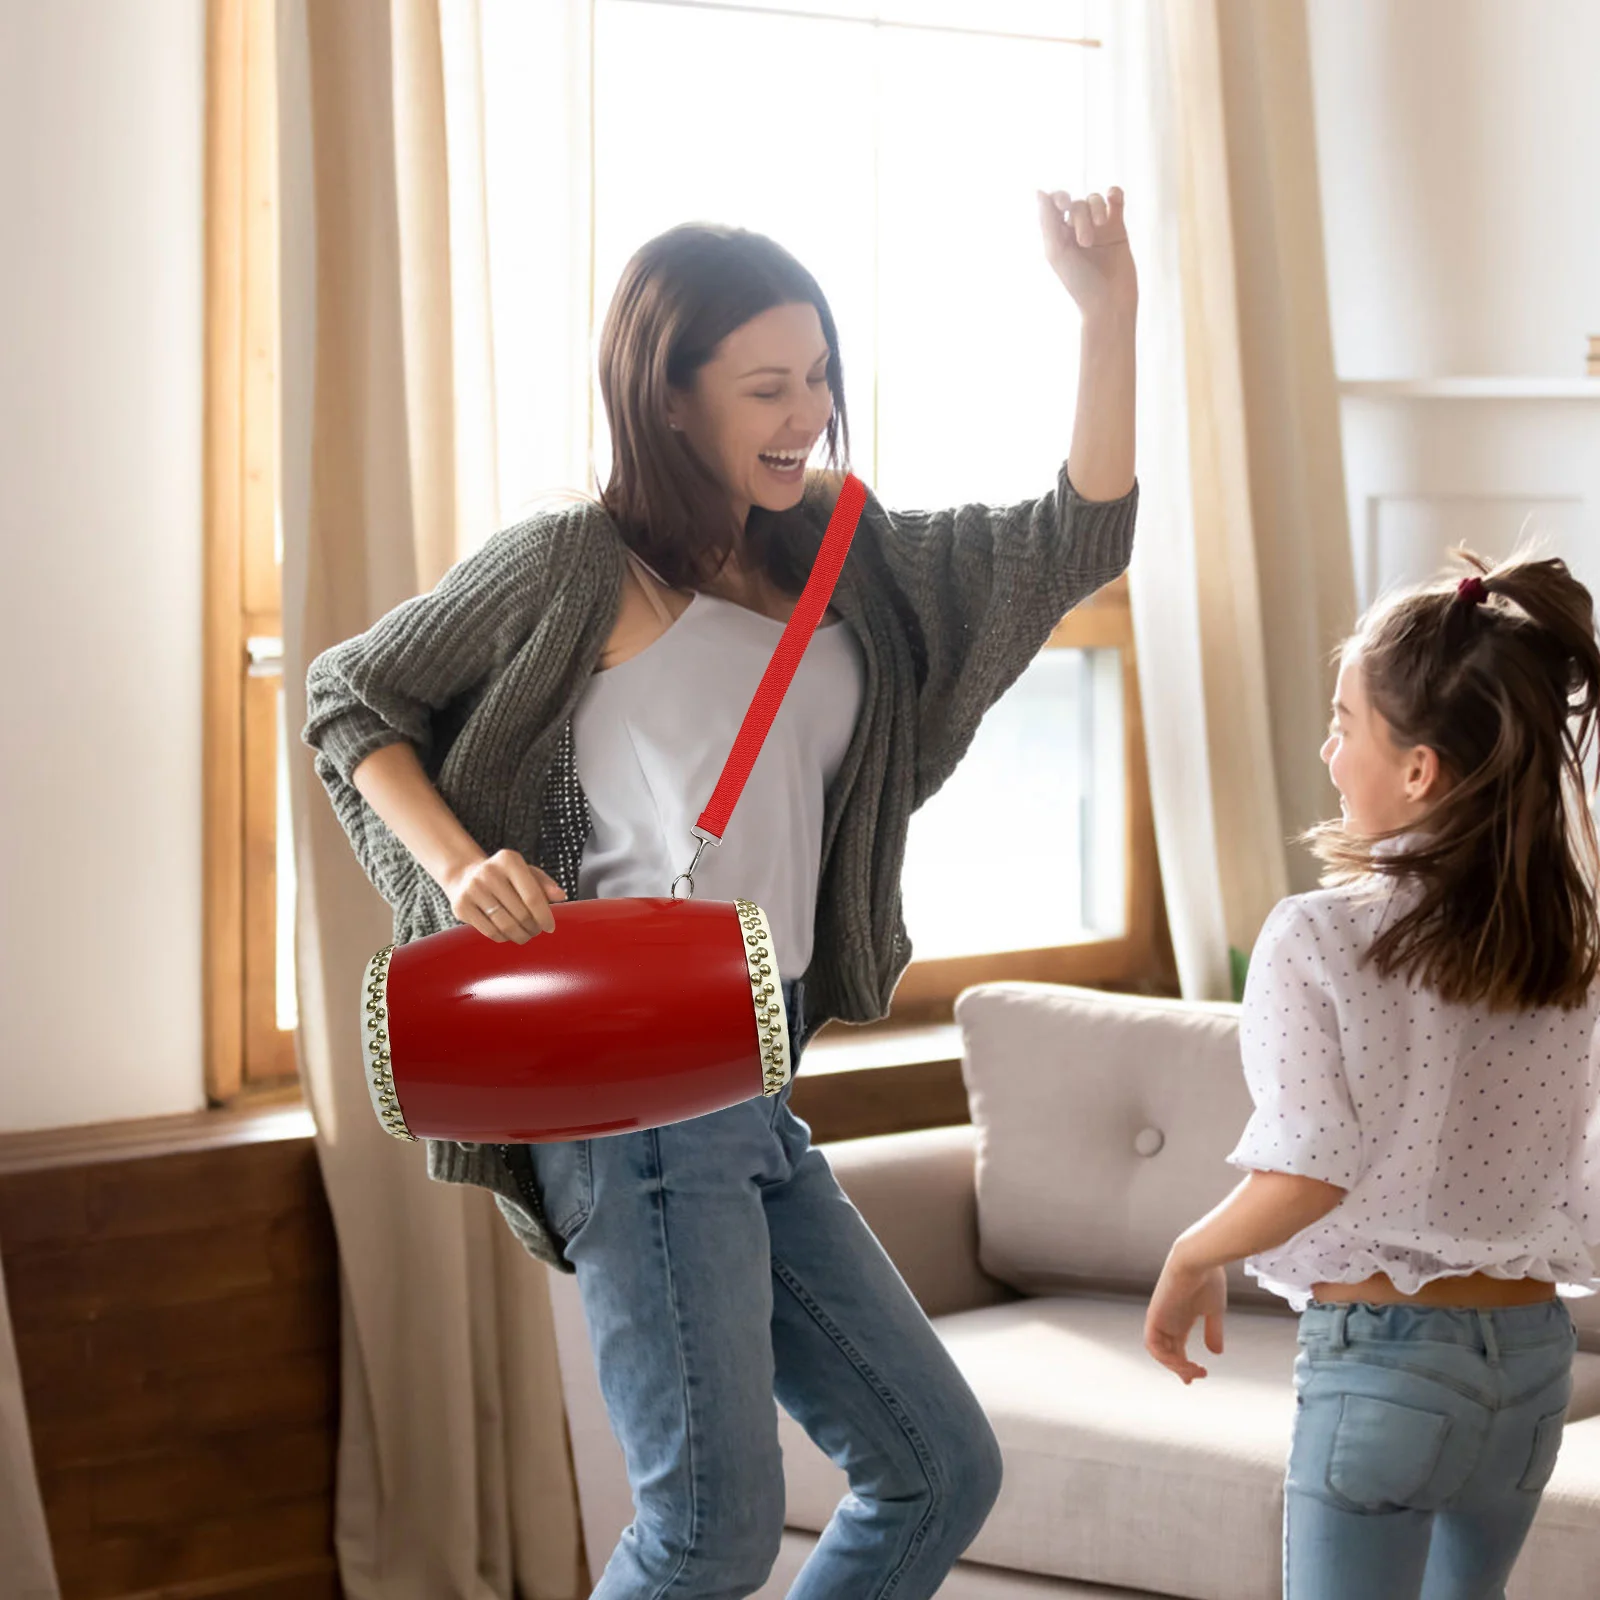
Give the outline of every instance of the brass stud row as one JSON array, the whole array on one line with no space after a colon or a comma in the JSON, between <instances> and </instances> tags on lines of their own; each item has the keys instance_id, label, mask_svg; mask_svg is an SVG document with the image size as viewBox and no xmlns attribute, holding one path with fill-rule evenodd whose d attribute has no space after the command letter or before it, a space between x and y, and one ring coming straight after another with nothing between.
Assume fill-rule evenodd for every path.
<instances>
[{"instance_id":1,"label":"brass stud row","mask_svg":"<svg viewBox=\"0 0 1600 1600\"><path fill-rule=\"evenodd\" d=\"M386 1131L398 1139L417 1142L407 1127L398 1101L393 1078L386 1001L387 972L396 946L392 945L379 952L371 964L364 1008L370 1073L378 1092L376 1098L380 1120Z\"/></svg>"},{"instance_id":2,"label":"brass stud row","mask_svg":"<svg viewBox=\"0 0 1600 1600\"><path fill-rule=\"evenodd\" d=\"M774 977L773 959L759 906L737 899L734 903L746 936L747 956L763 1066L763 1094L769 1096L780 1092L789 1079L785 1020Z\"/></svg>"}]
</instances>

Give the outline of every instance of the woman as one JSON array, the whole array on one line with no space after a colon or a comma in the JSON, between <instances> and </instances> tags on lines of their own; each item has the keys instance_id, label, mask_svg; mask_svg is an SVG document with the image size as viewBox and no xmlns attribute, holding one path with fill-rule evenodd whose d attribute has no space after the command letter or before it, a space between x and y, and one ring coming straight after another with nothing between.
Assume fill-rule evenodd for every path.
<instances>
[{"instance_id":1,"label":"woman","mask_svg":"<svg viewBox=\"0 0 1600 1600\"><path fill-rule=\"evenodd\" d=\"M627 267L602 331L601 378L615 461L601 504L564 508L500 533L435 587L311 664L305 739L365 870L394 908L399 943L465 921L496 942L550 934L555 898L660 893L694 849L688 829L706 798L819 545L839 480L804 470L819 441L838 468L848 440L838 341L826 300L811 275L769 239L693 225L652 240ZM528 1250L577 1276L608 1408L626 1457L637 1511L593 1593L607 1600L745 1596L763 1584L777 1552L785 1508L774 1395L848 1474L852 1488L791 1592L801 1599L930 1596L980 1527L999 1489L999 1449L973 1395L796 1117L785 1093L667 1128L570 1143L489 1148L430 1143L432 1176L488 1186ZM892 515L870 497L826 620L811 643L725 839L696 873L702 896L755 899L771 921L797 1060L807 1034L828 1020L881 1018L909 957L898 886L910 813L950 776L984 713L1037 653L1063 613L1126 568L1134 525L1134 270L1115 188L1105 197L1038 196L1047 258L1082 311L1082 364L1071 452L1053 493L1015 507Z\"/></svg>"}]
</instances>

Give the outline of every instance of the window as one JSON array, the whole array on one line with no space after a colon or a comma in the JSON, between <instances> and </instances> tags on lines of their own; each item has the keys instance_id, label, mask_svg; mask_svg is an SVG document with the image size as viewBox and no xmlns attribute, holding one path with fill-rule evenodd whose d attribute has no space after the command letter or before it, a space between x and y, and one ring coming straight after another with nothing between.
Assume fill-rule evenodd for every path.
<instances>
[{"instance_id":1,"label":"window","mask_svg":"<svg viewBox=\"0 0 1600 1600\"><path fill-rule=\"evenodd\" d=\"M724 220L770 234L791 249L822 283L839 323L857 466L889 504L932 505L982 497L1000 503L1040 492L1064 452L1076 385L1076 315L1040 254L1034 188L1080 188L1091 165L1088 106L1101 93L1099 51L1079 44L1082 4L902 4L694 5L671 0L595 0L593 142L595 306L601 312L628 256L644 239L684 219ZM877 26L845 16L879 12L918 20ZM603 417L596 416L597 448L604 455Z\"/></svg>"},{"instance_id":2,"label":"window","mask_svg":"<svg viewBox=\"0 0 1600 1600\"><path fill-rule=\"evenodd\" d=\"M818 275L839 320L856 468L892 506L1021 499L1048 489L1069 439L1077 382L1077 314L1041 257L1034 188L1080 189L1109 169L1110 85L1094 29L1101 0L705 0L481 0L484 178L494 354L495 484L500 522L509 522L547 489L593 485L608 450L592 371L599 319L627 256L649 235L689 217L731 221L775 235ZM288 756L281 695L276 459L276 323L272 7L214 0L209 51L207 887L208 1090L221 1101L293 1076L293 877L283 785ZM1151 969L1156 887L1126 590L1116 584L1066 619L1044 653L983 723L971 760L914 820L904 888L917 959L896 997L900 1017L940 1018L961 986L998 975L1106 983L1139 980Z\"/></svg>"},{"instance_id":3,"label":"window","mask_svg":"<svg viewBox=\"0 0 1600 1600\"><path fill-rule=\"evenodd\" d=\"M895 995L895 1016L902 1021L946 1020L955 995L970 984L1004 978L1086 984L1133 985L1155 978L1158 883L1126 580L1119 580L1073 611L1057 628L1045 650L985 718L967 758L946 786L913 818L903 881L906 917L915 958Z\"/></svg>"}]
</instances>

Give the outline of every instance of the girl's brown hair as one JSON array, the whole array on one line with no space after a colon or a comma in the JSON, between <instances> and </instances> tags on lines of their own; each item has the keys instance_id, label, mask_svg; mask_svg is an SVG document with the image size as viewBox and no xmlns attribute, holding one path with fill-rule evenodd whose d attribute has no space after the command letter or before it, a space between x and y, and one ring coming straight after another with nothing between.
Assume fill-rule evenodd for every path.
<instances>
[{"instance_id":1,"label":"girl's brown hair","mask_svg":"<svg viewBox=\"0 0 1600 1600\"><path fill-rule=\"evenodd\" d=\"M817 541L801 538L795 512L773 513L754 506L744 530L738 529L724 487L667 420L669 389L687 390L724 338L755 316L778 305L808 303L816 308L829 351L827 379L834 406L825 436L828 465L840 469L848 460L848 429L837 330L831 310L816 280L790 253L763 234L709 224L684 224L648 241L626 266L604 321L599 354L600 385L611 433L612 466L601 500L630 547L672 585L689 588L714 576L743 532L748 556L787 591L802 588Z\"/></svg>"},{"instance_id":2,"label":"girl's brown hair","mask_svg":"<svg viewBox=\"0 0 1600 1600\"><path fill-rule=\"evenodd\" d=\"M1596 836L1585 773L1600 707L1600 659L1592 597L1562 561L1522 552L1498 566L1459 548L1453 554L1473 570L1393 595L1368 612L1342 651L1357 662L1366 692L1398 747L1427 746L1436 752L1446 785L1423 820L1380 839L1357 836L1341 821L1325 824L1305 836L1328 868L1326 883L1346 883L1371 874L1415 879L1418 898L1379 935L1366 955L1384 975L1396 972L1453 1002L1486 1002L1494 1010L1580 1003L1600 968L1600 933L1595 904ZM1415 832L1423 837L1386 850L1381 843Z\"/></svg>"}]
</instances>

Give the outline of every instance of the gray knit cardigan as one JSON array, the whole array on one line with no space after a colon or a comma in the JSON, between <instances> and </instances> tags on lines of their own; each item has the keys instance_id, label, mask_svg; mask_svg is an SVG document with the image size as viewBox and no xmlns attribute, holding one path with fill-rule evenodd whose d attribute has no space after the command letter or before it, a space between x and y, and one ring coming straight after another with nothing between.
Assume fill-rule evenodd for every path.
<instances>
[{"instance_id":1,"label":"gray knit cardigan","mask_svg":"<svg viewBox=\"0 0 1600 1600\"><path fill-rule=\"evenodd\" d=\"M410 741L447 804L485 853L509 847L546 870L574 897L589 817L573 759L572 716L617 616L625 563L620 533L601 508L586 502L537 515L499 533L448 572L431 592L408 601L310 663L305 741L362 868L393 911L397 944L457 925L446 896L352 785L352 772L368 754L392 742ZM866 681L858 725L826 800L813 960L804 978L809 1027L833 1018L860 1024L882 1017L912 952L901 914L900 880L910 815L943 784L968 748L985 710L1020 676L1066 611L1125 570L1131 551L1138 492L1099 504L1078 497L1062 467L1055 491L1011 507L889 513L870 495L832 604L861 643ZM488 1187L525 1248L564 1269L560 1245L503 1147L428 1141L429 1176ZM807 536L819 546L837 484L818 474L805 497Z\"/></svg>"}]
</instances>

